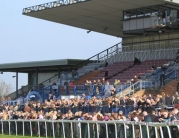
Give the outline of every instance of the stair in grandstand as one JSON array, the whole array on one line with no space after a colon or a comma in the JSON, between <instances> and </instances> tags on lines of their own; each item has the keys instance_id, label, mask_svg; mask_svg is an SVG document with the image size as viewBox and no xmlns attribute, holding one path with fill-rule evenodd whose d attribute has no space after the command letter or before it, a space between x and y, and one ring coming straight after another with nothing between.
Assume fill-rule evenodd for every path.
<instances>
[{"instance_id":1,"label":"stair in grandstand","mask_svg":"<svg viewBox=\"0 0 179 138\"><path fill-rule=\"evenodd\" d=\"M122 52L121 46L121 42L117 44L97 54L82 62L76 65L80 68L77 71L79 77L80 77L90 72L95 70L99 70L103 69L105 62L108 61L108 63L113 63L112 58L113 60L113 56L121 52Z\"/></svg>"},{"instance_id":2,"label":"stair in grandstand","mask_svg":"<svg viewBox=\"0 0 179 138\"><path fill-rule=\"evenodd\" d=\"M177 91L177 87L178 85L179 79L175 79L177 80L173 80L166 84L166 85L159 89L154 90L152 89L144 89L137 91L133 94L133 96L137 96L142 97L144 95L148 95L150 94L155 95L159 95L157 94L165 96L168 95L172 96L170 95L175 95Z\"/></svg>"},{"instance_id":3,"label":"stair in grandstand","mask_svg":"<svg viewBox=\"0 0 179 138\"><path fill-rule=\"evenodd\" d=\"M156 74L154 75L149 79L139 79L141 80L132 85L128 84L129 85L125 84L124 83L125 88L121 90L121 87L117 88L117 92L119 92L115 95L122 97L121 96L129 95L133 95L136 92L143 89L157 90L159 91L161 87L160 76L163 72L163 69L159 68L157 72L158 73L154 73ZM170 64L172 65L168 64L168 66L166 70L165 71L165 84L164 88L169 83L174 80L178 77L177 74L178 72L177 71L179 68L179 64L174 64L176 65ZM175 87L175 92L176 90L176 86ZM177 83L173 84L174 85L177 85L175 84ZM162 90L165 91L165 90L166 89ZM155 72L154 70L153 72Z\"/></svg>"},{"instance_id":4,"label":"stair in grandstand","mask_svg":"<svg viewBox=\"0 0 179 138\"><path fill-rule=\"evenodd\" d=\"M80 68L77 70L79 77L83 76L90 72L98 69L99 68L104 66L104 62L100 62L102 63L89 63L85 66L84 66L81 68Z\"/></svg>"}]
</instances>

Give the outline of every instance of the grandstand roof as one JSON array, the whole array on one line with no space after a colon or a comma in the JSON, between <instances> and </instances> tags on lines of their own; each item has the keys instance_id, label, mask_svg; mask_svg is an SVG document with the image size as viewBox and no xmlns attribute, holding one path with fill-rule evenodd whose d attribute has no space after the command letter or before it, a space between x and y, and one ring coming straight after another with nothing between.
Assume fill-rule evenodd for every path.
<instances>
[{"instance_id":1,"label":"grandstand roof","mask_svg":"<svg viewBox=\"0 0 179 138\"><path fill-rule=\"evenodd\" d=\"M7 72L16 72L16 71L24 73L35 72L38 68L38 72L49 72L58 71L59 67L60 69L60 70L75 69L76 69L76 65L81 62L85 60L73 59L62 59L60 60L55 60L39 61L26 62L12 63L0 64L0 71Z\"/></svg>"},{"instance_id":2,"label":"grandstand roof","mask_svg":"<svg viewBox=\"0 0 179 138\"><path fill-rule=\"evenodd\" d=\"M121 37L123 36L122 25L123 15L123 11L133 9L162 4L169 3L170 3L169 0L60 0L57 2L52 2L35 6L24 8L23 13L25 15L50 21L67 25L85 29L110 35L115 36Z\"/></svg>"}]
</instances>

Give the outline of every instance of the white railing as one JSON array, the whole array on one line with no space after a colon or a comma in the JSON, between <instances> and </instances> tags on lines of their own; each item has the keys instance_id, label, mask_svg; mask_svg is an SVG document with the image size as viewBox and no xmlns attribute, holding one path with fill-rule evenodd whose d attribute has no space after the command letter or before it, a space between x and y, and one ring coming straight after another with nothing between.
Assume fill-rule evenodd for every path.
<instances>
[{"instance_id":1,"label":"white railing","mask_svg":"<svg viewBox=\"0 0 179 138\"><path fill-rule=\"evenodd\" d=\"M36 135L36 136L41 137L47 137L51 136L54 138L59 137L59 136L58 132L64 138L68 137L73 138L93 138L93 137L97 138L101 137L110 138L128 138L129 136L132 138L139 138L137 137L145 138L149 138L153 135L155 138L159 138L160 135L163 138L165 137L170 138L179 137L177 133L179 132L179 123L175 121L171 122L163 123L151 123L141 122L121 121L117 120L113 121L85 121L63 120L5 120L7 121L1 120L0 123L1 131L2 135L12 135L13 132L15 136L22 135L24 136L29 135L32 137Z\"/></svg>"}]
</instances>

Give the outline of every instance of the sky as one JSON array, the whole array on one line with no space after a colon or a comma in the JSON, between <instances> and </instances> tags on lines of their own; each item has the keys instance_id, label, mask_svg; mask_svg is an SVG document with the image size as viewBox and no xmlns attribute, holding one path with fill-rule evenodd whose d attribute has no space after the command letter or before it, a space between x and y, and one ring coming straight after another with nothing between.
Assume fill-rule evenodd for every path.
<instances>
[{"instance_id":1,"label":"sky","mask_svg":"<svg viewBox=\"0 0 179 138\"><path fill-rule=\"evenodd\" d=\"M45 3L53 1L51 0L32 0L28 1L22 0L16 1L2 1L0 11L1 15L0 22L0 39L1 37L0 46L0 64L5 63L14 63L19 62L38 61L46 60L63 59L86 59L120 42L122 40L119 38L99 33L92 32L88 34L86 30L73 27L52 22L30 17L22 15L23 8ZM0 75L0 79L13 86L15 91L15 83L16 79L11 77L16 73L4 73ZM27 85L27 74L19 74L19 87Z\"/></svg>"}]
</instances>

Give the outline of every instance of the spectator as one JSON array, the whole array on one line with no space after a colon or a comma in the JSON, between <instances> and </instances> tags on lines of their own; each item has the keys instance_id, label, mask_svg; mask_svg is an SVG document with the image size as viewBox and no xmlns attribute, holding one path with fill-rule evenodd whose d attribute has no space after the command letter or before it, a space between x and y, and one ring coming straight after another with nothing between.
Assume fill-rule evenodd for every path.
<instances>
[{"instance_id":1,"label":"spectator","mask_svg":"<svg viewBox=\"0 0 179 138\"><path fill-rule=\"evenodd\" d=\"M140 65L141 63L140 59L138 59L135 57L134 59L133 66L136 65Z\"/></svg>"},{"instance_id":2,"label":"spectator","mask_svg":"<svg viewBox=\"0 0 179 138\"><path fill-rule=\"evenodd\" d=\"M105 77L104 75L106 81L108 78L108 70L105 71Z\"/></svg>"},{"instance_id":3,"label":"spectator","mask_svg":"<svg viewBox=\"0 0 179 138\"><path fill-rule=\"evenodd\" d=\"M55 82L52 84L52 88L54 92L54 94L57 94L57 86Z\"/></svg>"},{"instance_id":4,"label":"spectator","mask_svg":"<svg viewBox=\"0 0 179 138\"><path fill-rule=\"evenodd\" d=\"M165 84L165 74L163 72L162 75L160 77L160 87L164 86Z\"/></svg>"},{"instance_id":5,"label":"spectator","mask_svg":"<svg viewBox=\"0 0 179 138\"><path fill-rule=\"evenodd\" d=\"M104 67L107 67L108 66L108 62L106 60L105 63Z\"/></svg>"},{"instance_id":6,"label":"spectator","mask_svg":"<svg viewBox=\"0 0 179 138\"><path fill-rule=\"evenodd\" d=\"M153 64L152 67L153 70L156 70L157 68L155 64Z\"/></svg>"}]
</instances>

